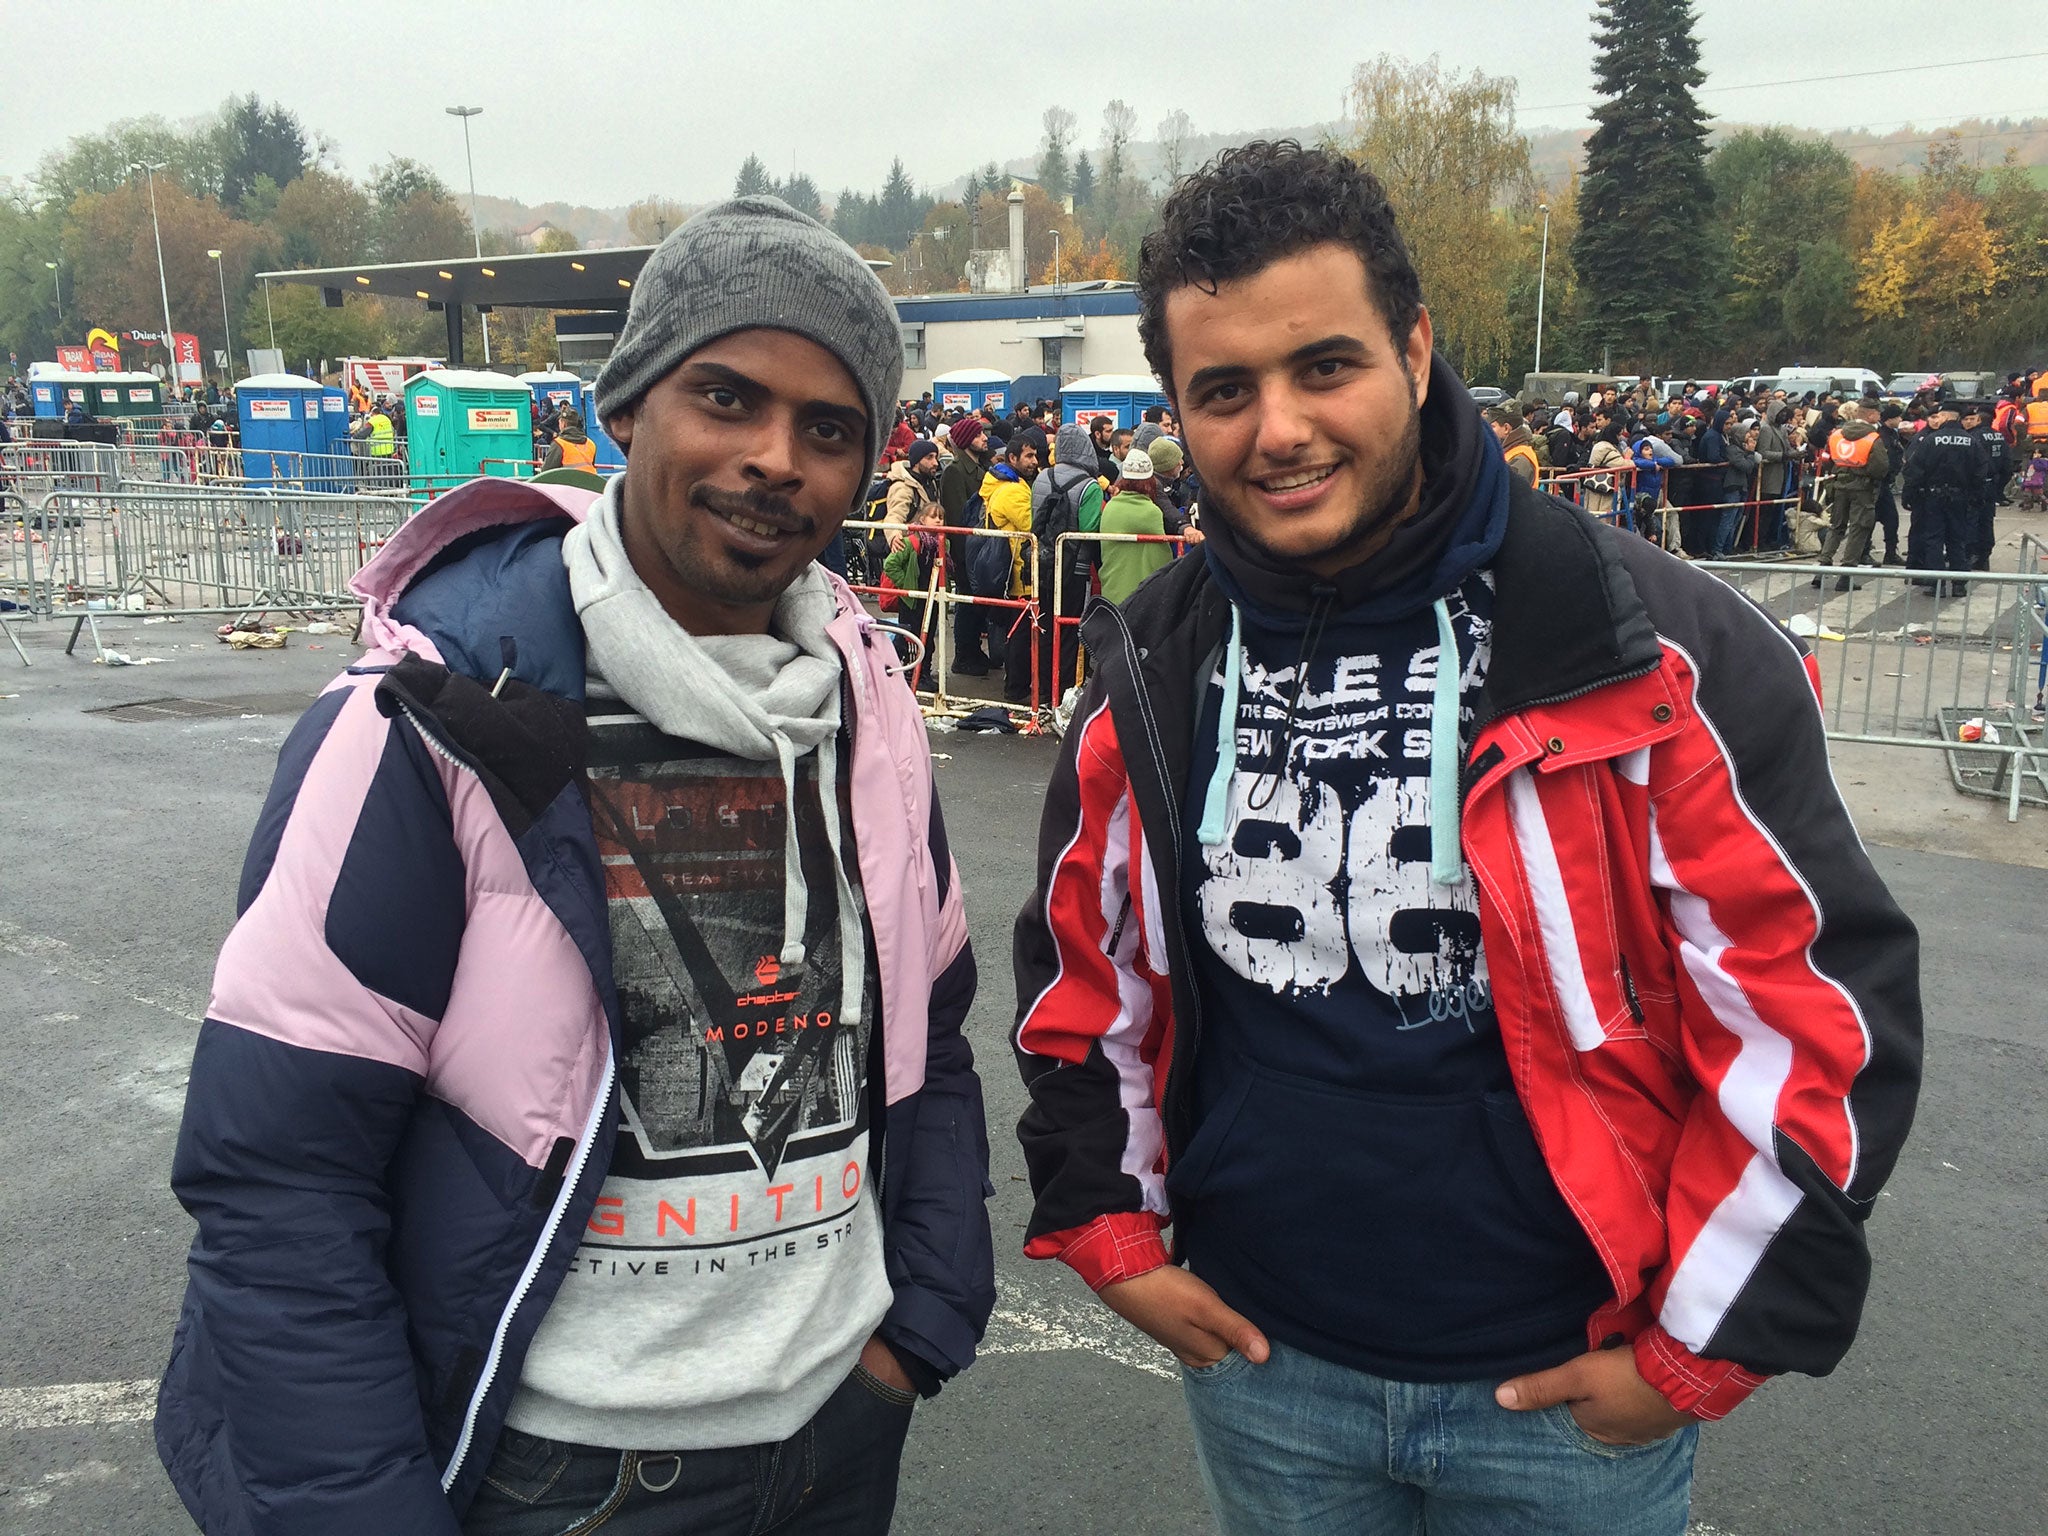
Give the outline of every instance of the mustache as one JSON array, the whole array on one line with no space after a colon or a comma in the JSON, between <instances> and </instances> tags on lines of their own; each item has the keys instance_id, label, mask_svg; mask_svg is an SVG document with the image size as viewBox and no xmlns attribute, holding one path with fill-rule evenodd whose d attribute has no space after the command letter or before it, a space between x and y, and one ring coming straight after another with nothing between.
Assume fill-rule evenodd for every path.
<instances>
[{"instance_id":1,"label":"mustache","mask_svg":"<svg viewBox=\"0 0 2048 1536\"><path fill-rule=\"evenodd\" d=\"M786 497L752 486L743 492L732 492L701 484L692 489L689 500L714 514L726 516L739 515L776 526L782 532L808 536L816 532L816 521L802 514Z\"/></svg>"}]
</instances>

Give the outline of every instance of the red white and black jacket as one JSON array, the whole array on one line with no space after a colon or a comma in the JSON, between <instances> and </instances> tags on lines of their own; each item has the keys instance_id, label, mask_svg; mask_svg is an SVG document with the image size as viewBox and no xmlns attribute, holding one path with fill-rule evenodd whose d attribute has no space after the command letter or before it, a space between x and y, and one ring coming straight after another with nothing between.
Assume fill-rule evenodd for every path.
<instances>
[{"instance_id":1,"label":"red white and black jacket","mask_svg":"<svg viewBox=\"0 0 2048 1536\"><path fill-rule=\"evenodd\" d=\"M1498 1021L1513 1080L1552 1177L1604 1262L1615 1296L1587 1321L1588 1347L1630 1340L1642 1375L1679 1410L1718 1419L1773 1373L1826 1374L1852 1343L1870 1273L1863 1224L1910 1128L1922 1059L1917 936L1867 858L1830 774L1812 660L1798 641L1728 585L1517 483L1497 558L1492 659L1463 773L1462 846L1475 880ZM1192 1065L1203 1023L1179 904L1182 820L1198 698L1226 637L1229 604L1201 558L1188 558L1148 582L1122 610L1097 604L1082 630L1097 669L1077 707L1043 814L1038 888L1016 923L1017 1053L1032 1098L1019 1129L1036 1198L1025 1253L1064 1259L1095 1289L1168 1263L1166 1170L1191 1136Z\"/></svg>"}]
</instances>

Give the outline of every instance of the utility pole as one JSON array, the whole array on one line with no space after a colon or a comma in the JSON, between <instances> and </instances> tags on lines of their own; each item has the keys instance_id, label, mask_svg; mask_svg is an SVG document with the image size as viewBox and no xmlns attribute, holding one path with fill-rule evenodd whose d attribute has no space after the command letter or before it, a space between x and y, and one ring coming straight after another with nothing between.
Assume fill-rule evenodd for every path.
<instances>
[{"instance_id":1,"label":"utility pole","mask_svg":"<svg viewBox=\"0 0 2048 1536\"><path fill-rule=\"evenodd\" d=\"M228 362L229 382L233 383L234 371L232 337L224 281L223 251L211 248L208 252L209 257L215 261L220 277L220 289L222 305L225 351Z\"/></svg>"},{"instance_id":2,"label":"utility pole","mask_svg":"<svg viewBox=\"0 0 2048 1536\"><path fill-rule=\"evenodd\" d=\"M446 114L456 116L462 120L471 197L472 231L476 258L481 259L480 229L477 211L477 198L469 129L469 119L482 113L482 107L452 106L444 109ZM491 356L488 316L479 304L479 312L484 362L487 368L492 361Z\"/></svg>"},{"instance_id":3,"label":"utility pole","mask_svg":"<svg viewBox=\"0 0 2048 1536\"><path fill-rule=\"evenodd\" d=\"M1535 356L1535 372L1542 373L1542 348L1545 288L1547 273L1547 251L1550 210L1546 203L1539 207L1543 216L1542 247L1539 269L1539 290L1536 323Z\"/></svg>"},{"instance_id":4,"label":"utility pole","mask_svg":"<svg viewBox=\"0 0 2048 1536\"><path fill-rule=\"evenodd\" d=\"M53 273L53 286L55 293L57 312L57 320L60 331L63 324L63 313L61 287L61 275L59 271L59 263L55 261L47 261L43 264Z\"/></svg>"},{"instance_id":5,"label":"utility pole","mask_svg":"<svg viewBox=\"0 0 2048 1536\"><path fill-rule=\"evenodd\" d=\"M179 383L175 343L169 311L167 288L153 176L154 170L164 168L164 163L135 162L130 164L129 170L144 170L148 181L157 263L159 268L160 292L164 325L164 343L169 361L168 382L174 390Z\"/></svg>"}]
</instances>

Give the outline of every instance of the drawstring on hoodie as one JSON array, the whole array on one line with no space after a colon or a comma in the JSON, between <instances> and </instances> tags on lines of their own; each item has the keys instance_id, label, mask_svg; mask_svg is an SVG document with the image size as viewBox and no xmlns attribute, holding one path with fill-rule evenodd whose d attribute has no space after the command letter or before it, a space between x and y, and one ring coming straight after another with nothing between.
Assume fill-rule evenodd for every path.
<instances>
[{"instance_id":1,"label":"drawstring on hoodie","mask_svg":"<svg viewBox=\"0 0 2048 1536\"><path fill-rule=\"evenodd\" d=\"M1446 600L1440 596L1433 601L1439 644L1433 695L1430 750L1431 816L1431 878L1438 886L1455 886L1463 875L1458 784L1460 753L1459 728L1460 683L1463 667Z\"/></svg>"},{"instance_id":2,"label":"drawstring on hoodie","mask_svg":"<svg viewBox=\"0 0 2048 1536\"><path fill-rule=\"evenodd\" d=\"M1458 781L1461 752L1459 729L1460 685L1463 667L1447 602L1440 596L1432 602L1440 648L1433 690L1430 753L1431 817L1431 880L1438 886L1455 886L1463 877ZM1230 632L1223 663L1223 695L1218 720L1216 764L1206 789L1196 840L1203 847L1219 846L1224 839L1228 791L1237 769L1237 719L1243 651L1242 614L1232 601ZM1247 810L1264 810L1271 804L1291 753L1292 733L1309 666L1336 594L1331 588L1317 588L1317 601L1306 636L1282 735L1279 763L1268 788L1263 772L1247 803Z\"/></svg>"},{"instance_id":3,"label":"drawstring on hoodie","mask_svg":"<svg viewBox=\"0 0 2048 1536\"><path fill-rule=\"evenodd\" d=\"M1295 670L1294 685L1282 727L1278 761L1271 770L1271 782L1262 774L1247 802L1247 810L1263 811L1271 805L1290 759L1293 732L1300 703L1304 693L1310 665L1323 634L1328 615L1338 594L1333 586L1319 585L1312 589L1315 600ZM1234 710L1231 716L1232 768L1234 773ZM1236 623L1236 608L1233 603L1233 643L1239 639Z\"/></svg>"}]
</instances>

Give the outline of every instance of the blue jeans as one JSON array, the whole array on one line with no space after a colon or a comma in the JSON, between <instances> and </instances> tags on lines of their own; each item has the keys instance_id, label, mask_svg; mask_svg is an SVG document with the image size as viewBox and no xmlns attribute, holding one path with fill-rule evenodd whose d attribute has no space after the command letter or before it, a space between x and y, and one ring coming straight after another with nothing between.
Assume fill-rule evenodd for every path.
<instances>
[{"instance_id":1,"label":"blue jeans","mask_svg":"<svg viewBox=\"0 0 2048 1536\"><path fill-rule=\"evenodd\" d=\"M781 1444L661 1453L573 1445L507 1429L501 1434L481 1488L462 1526L465 1536L576 1536L602 1528L607 1536L749 1536L772 1529L779 1536L883 1536L890 1528L896 1498L899 1466L916 1394L900 1391L857 1367L809 1423Z\"/></svg>"},{"instance_id":2,"label":"blue jeans","mask_svg":"<svg viewBox=\"0 0 2048 1536\"><path fill-rule=\"evenodd\" d=\"M1648 1446L1610 1446L1586 1434L1566 1407L1512 1412L1494 1403L1495 1380L1409 1385L1333 1364L1274 1341L1270 1362L1256 1367L1234 1352L1212 1367L1181 1370L1208 1496L1224 1536L1611 1536L1683 1536L1688 1520L1697 1425Z\"/></svg>"},{"instance_id":3,"label":"blue jeans","mask_svg":"<svg viewBox=\"0 0 2048 1536\"><path fill-rule=\"evenodd\" d=\"M1727 505L1720 513L1711 550L1711 559L1723 559L1732 553L1748 509L1740 504Z\"/></svg>"}]
</instances>

